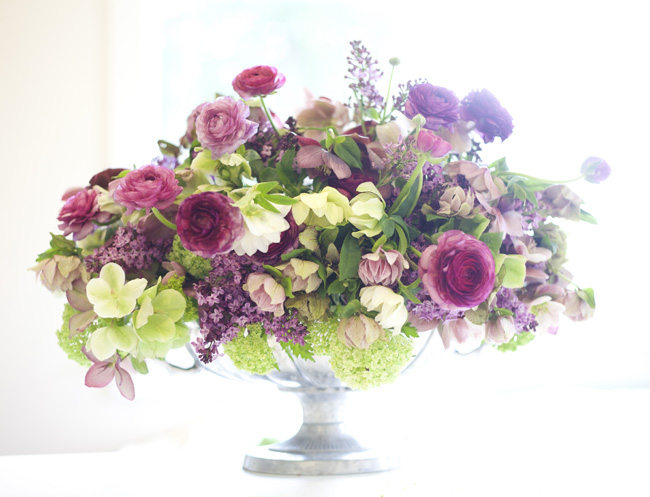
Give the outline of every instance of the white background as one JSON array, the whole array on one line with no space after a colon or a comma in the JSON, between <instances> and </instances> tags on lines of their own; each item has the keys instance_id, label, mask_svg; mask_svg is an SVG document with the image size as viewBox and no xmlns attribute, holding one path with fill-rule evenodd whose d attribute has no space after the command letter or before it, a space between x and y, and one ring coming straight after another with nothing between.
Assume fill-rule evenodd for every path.
<instances>
[{"instance_id":1,"label":"white background","mask_svg":"<svg viewBox=\"0 0 650 497\"><path fill-rule=\"evenodd\" d=\"M582 423L566 411L571 399L547 393L573 386L626 391L650 386L650 330L647 313L648 251L647 222L649 82L646 69L649 40L640 2L391 2L186 2L182 9L174 3L148 1L0 0L0 121L2 242L0 284L0 455L115 450L127 444L163 439L178 444L197 433L211 449L230 440L245 447L267 437L289 436L300 418L295 400L264 387L232 384L206 375L172 376L154 366L149 377L136 376L136 402L124 401L112 386L101 391L83 387L84 369L67 360L56 344L55 329L59 326L63 299L51 296L27 270L48 244L50 230L56 233L61 194L71 186L82 185L100 169L145 164L156 154L156 139L178 140L192 107L218 93L231 93L229 83L240 70L258 64L276 65L288 82L268 103L285 118L302 105L304 86L318 94L346 100L345 61L350 39L362 39L387 72L389 57L401 57L395 82L426 76L432 83L453 89L461 99L470 89L486 87L496 95L514 118L515 131L505 144L489 147L486 158L506 156L511 169L552 179L576 176L583 159L590 155L602 156L612 165L612 177L602 185L578 184L574 187L601 224L570 226L570 268L581 285L595 287L598 309L595 320L578 325L565 321L557 337L537 341L516 354L483 353L469 357L446 356L393 387L359 396L353 403L371 410L350 415L361 431L414 438L422 430L444 429L461 432L464 428L441 416L446 405L478 395L486 399L508 393L528 403L540 389L555 403L540 407L541 419L528 409L524 426L550 425L562 430ZM522 425L521 413L479 412L475 420L493 431L493 414L504 433ZM594 401L593 409L605 409L613 426L626 423L626 416L615 405ZM634 404L649 414L650 401Z\"/></svg>"}]
</instances>

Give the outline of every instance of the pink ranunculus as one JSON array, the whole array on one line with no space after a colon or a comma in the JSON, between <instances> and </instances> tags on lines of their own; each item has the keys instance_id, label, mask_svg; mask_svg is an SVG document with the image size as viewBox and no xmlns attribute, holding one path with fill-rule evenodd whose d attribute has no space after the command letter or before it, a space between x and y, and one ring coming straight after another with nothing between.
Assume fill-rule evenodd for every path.
<instances>
[{"instance_id":1,"label":"pink ranunculus","mask_svg":"<svg viewBox=\"0 0 650 497\"><path fill-rule=\"evenodd\" d=\"M379 248L376 252L363 255L360 262L358 273L360 278L365 285L370 286L376 285L385 286L390 286L396 283L401 277L403 270L408 268L408 264L400 252L396 250L386 250Z\"/></svg>"},{"instance_id":2,"label":"pink ranunculus","mask_svg":"<svg viewBox=\"0 0 650 497\"><path fill-rule=\"evenodd\" d=\"M416 144L419 151L423 153L428 153L433 157L442 157L448 154L452 149L452 145L447 142L428 129L421 129L418 135Z\"/></svg>"},{"instance_id":3,"label":"pink ranunculus","mask_svg":"<svg viewBox=\"0 0 650 497\"><path fill-rule=\"evenodd\" d=\"M246 119L250 113L249 107L243 101L237 101L230 97L219 97L213 102L204 105L196 121L196 134L201 145L211 151L213 159L217 159L227 153L234 153L238 147L245 143L257 133L258 124Z\"/></svg>"},{"instance_id":4,"label":"pink ranunculus","mask_svg":"<svg viewBox=\"0 0 650 497\"><path fill-rule=\"evenodd\" d=\"M216 192L203 192L188 196L181 204L176 219L178 234L182 244L186 249L205 258L210 258L230 251L234 243L245 234L244 220L239 208L235 207L232 200L226 196Z\"/></svg>"},{"instance_id":5,"label":"pink ranunculus","mask_svg":"<svg viewBox=\"0 0 650 497\"><path fill-rule=\"evenodd\" d=\"M196 138L196 121L202 109L208 102L204 102L196 107L190 114L187 119L187 128L185 133L180 139L180 144L186 148L189 148L191 144Z\"/></svg>"},{"instance_id":6,"label":"pink ranunculus","mask_svg":"<svg viewBox=\"0 0 650 497\"><path fill-rule=\"evenodd\" d=\"M423 83L413 86L409 91L409 95L405 104L404 113L410 120L418 114L422 115L426 120L424 127L431 130L437 130L441 125L450 128L459 118L459 100L452 91L442 87L435 86L429 83Z\"/></svg>"},{"instance_id":7,"label":"pink ranunculus","mask_svg":"<svg viewBox=\"0 0 650 497\"><path fill-rule=\"evenodd\" d=\"M258 305L261 310L268 312L273 312L275 316L279 316L284 313L284 309L283 305L286 299L286 294L284 288L273 279L270 275L263 273L251 273L248 277L246 283L243 288L250 294L250 298Z\"/></svg>"},{"instance_id":8,"label":"pink ranunculus","mask_svg":"<svg viewBox=\"0 0 650 497\"><path fill-rule=\"evenodd\" d=\"M94 220L101 223L106 222L110 219L111 214L100 210L97 199L98 195L97 191L90 189L84 189L69 197L60 212L58 219L62 223L58 226L63 232L64 237L72 232L74 241L81 240L90 234L94 232L95 228Z\"/></svg>"},{"instance_id":9,"label":"pink ranunculus","mask_svg":"<svg viewBox=\"0 0 650 497\"><path fill-rule=\"evenodd\" d=\"M120 179L113 193L113 197L116 203L127 207L127 215L135 210L146 209L148 213L151 208L164 209L170 206L183 190L175 176L174 172L162 166L148 165L130 172L124 177Z\"/></svg>"},{"instance_id":10,"label":"pink ranunculus","mask_svg":"<svg viewBox=\"0 0 650 497\"><path fill-rule=\"evenodd\" d=\"M443 233L438 239L438 244L427 247L422 253L419 263L419 274L424 287L434 301L442 308L453 311L467 310L476 306L483 302L493 289L495 278L495 263L494 258L488 246L475 238L458 230L452 230Z\"/></svg>"},{"instance_id":11,"label":"pink ranunculus","mask_svg":"<svg viewBox=\"0 0 650 497\"><path fill-rule=\"evenodd\" d=\"M270 94L283 86L286 80L285 76L278 72L276 68L268 66L257 66L245 70L235 77L232 83L234 90L244 99L250 99L257 96Z\"/></svg>"}]
</instances>

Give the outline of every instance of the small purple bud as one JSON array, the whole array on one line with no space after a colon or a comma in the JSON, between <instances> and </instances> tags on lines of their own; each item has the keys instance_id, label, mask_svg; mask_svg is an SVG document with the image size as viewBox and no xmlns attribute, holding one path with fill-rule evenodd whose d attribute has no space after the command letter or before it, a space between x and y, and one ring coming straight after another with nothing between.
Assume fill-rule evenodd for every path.
<instances>
[{"instance_id":1,"label":"small purple bud","mask_svg":"<svg viewBox=\"0 0 650 497\"><path fill-rule=\"evenodd\" d=\"M611 172L611 168L607 162L598 157L588 157L583 163L581 167L581 172L585 177L586 181L597 184L608 178Z\"/></svg>"}]
</instances>

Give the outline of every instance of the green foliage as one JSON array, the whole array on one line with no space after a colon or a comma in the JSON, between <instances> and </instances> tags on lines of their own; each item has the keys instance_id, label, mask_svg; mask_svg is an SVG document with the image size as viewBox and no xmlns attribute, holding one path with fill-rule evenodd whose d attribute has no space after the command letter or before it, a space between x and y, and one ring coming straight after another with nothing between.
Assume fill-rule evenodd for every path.
<instances>
[{"instance_id":1,"label":"green foliage","mask_svg":"<svg viewBox=\"0 0 650 497\"><path fill-rule=\"evenodd\" d=\"M531 342L535 338L535 334L531 332L526 332L519 334L515 334L513 338L507 343L495 347L499 350L503 352L510 351L515 351L519 347L527 344Z\"/></svg>"},{"instance_id":2,"label":"green foliage","mask_svg":"<svg viewBox=\"0 0 650 497\"><path fill-rule=\"evenodd\" d=\"M298 357L304 360L314 362L314 353L309 342L308 336L305 340L305 345L296 344L290 341L284 342L279 342L281 346L290 356L294 357Z\"/></svg>"},{"instance_id":3,"label":"green foliage","mask_svg":"<svg viewBox=\"0 0 650 497\"><path fill-rule=\"evenodd\" d=\"M255 374L262 375L267 374L277 367L277 363L273 354L273 349L268 345L267 336L260 324L248 325L248 336L242 329L233 340L224 345L224 351L233 362L236 367L245 371Z\"/></svg>"},{"instance_id":4,"label":"green foliage","mask_svg":"<svg viewBox=\"0 0 650 497\"><path fill-rule=\"evenodd\" d=\"M348 164L351 168L362 169L361 156L360 149L352 137L347 136L342 143L334 143L334 153Z\"/></svg>"},{"instance_id":5,"label":"green foliage","mask_svg":"<svg viewBox=\"0 0 650 497\"><path fill-rule=\"evenodd\" d=\"M178 262L189 274L198 279L202 279L206 277L212 269L210 260L206 259L191 252L184 248L177 234L173 242L172 249L167 257L171 261Z\"/></svg>"},{"instance_id":6,"label":"green foliage","mask_svg":"<svg viewBox=\"0 0 650 497\"><path fill-rule=\"evenodd\" d=\"M198 320L198 303L195 299L186 295L183 291L183 285L185 280L184 276L175 275L169 280L167 284L159 285L159 291L163 291L167 289L172 289L177 291L183 295L186 301L185 311L181 319L182 322L193 322Z\"/></svg>"},{"instance_id":7,"label":"green foliage","mask_svg":"<svg viewBox=\"0 0 650 497\"><path fill-rule=\"evenodd\" d=\"M36 262L51 258L55 255L70 256L79 256L81 253L81 249L76 247L75 242L66 238L62 235L55 235L50 233L51 237L50 244L50 248L37 256Z\"/></svg>"},{"instance_id":8,"label":"green foliage","mask_svg":"<svg viewBox=\"0 0 650 497\"><path fill-rule=\"evenodd\" d=\"M358 269L361 259L361 250L358 239L352 236L352 232L348 234L344 240L341 250L341 258L339 266L339 275L341 280L347 279L356 276L358 273Z\"/></svg>"},{"instance_id":9,"label":"green foliage","mask_svg":"<svg viewBox=\"0 0 650 497\"><path fill-rule=\"evenodd\" d=\"M79 313L67 303L65 303L62 319L63 321L60 329L56 331L58 345L67 355L70 359L85 367L89 367L91 363L81 350L86 343L93 328L89 327L83 332L76 335L70 338L70 332L68 324L71 317Z\"/></svg>"}]
</instances>

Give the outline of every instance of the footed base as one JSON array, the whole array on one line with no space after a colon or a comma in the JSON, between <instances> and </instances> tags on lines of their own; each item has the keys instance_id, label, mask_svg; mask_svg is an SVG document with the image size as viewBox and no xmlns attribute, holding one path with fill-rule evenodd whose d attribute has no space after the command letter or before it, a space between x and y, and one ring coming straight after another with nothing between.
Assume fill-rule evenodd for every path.
<instances>
[{"instance_id":1,"label":"footed base","mask_svg":"<svg viewBox=\"0 0 650 497\"><path fill-rule=\"evenodd\" d=\"M392 470L398 468L400 464L399 457L393 454L388 454L373 450L364 450L356 452L321 452L299 453L282 452L273 449L273 445L253 448L245 457L243 468L249 471L272 474L291 475L330 475L359 474Z\"/></svg>"}]
</instances>

